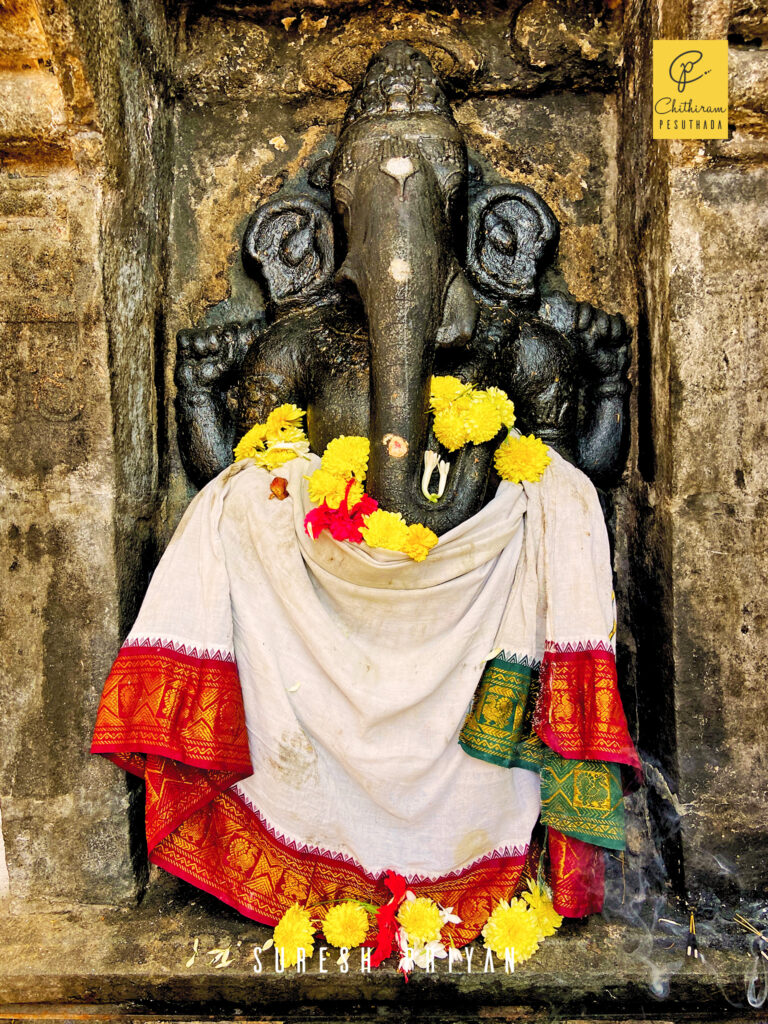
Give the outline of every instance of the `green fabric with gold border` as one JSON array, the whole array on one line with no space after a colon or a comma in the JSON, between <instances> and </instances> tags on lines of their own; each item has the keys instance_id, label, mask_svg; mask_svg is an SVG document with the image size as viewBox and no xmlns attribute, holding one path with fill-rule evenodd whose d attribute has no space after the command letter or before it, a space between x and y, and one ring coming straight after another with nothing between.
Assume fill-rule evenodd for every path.
<instances>
[{"instance_id":1,"label":"green fabric with gold border","mask_svg":"<svg viewBox=\"0 0 768 1024\"><path fill-rule=\"evenodd\" d=\"M503 767L518 767L538 773L541 781L541 821L563 833L593 844L614 849L624 849L624 811L620 765L607 762L565 759L543 743L533 729L533 715L539 691L538 666L498 657L487 663L458 741L467 754Z\"/></svg>"},{"instance_id":2,"label":"green fabric with gold border","mask_svg":"<svg viewBox=\"0 0 768 1024\"><path fill-rule=\"evenodd\" d=\"M517 662L510 662L497 657L487 663L476 691L471 710L466 719L459 738L460 745L470 755L503 767L512 767L518 744L524 736L525 719L533 670L530 665Z\"/></svg>"}]
</instances>

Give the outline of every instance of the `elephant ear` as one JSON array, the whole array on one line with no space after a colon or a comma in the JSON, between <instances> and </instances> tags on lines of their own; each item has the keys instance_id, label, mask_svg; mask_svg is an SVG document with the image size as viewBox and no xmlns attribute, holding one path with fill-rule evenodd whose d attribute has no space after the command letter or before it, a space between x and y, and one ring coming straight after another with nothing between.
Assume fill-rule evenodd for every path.
<instances>
[{"instance_id":1,"label":"elephant ear","mask_svg":"<svg viewBox=\"0 0 768 1024\"><path fill-rule=\"evenodd\" d=\"M243 241L243 258L247 270L265 283L271 301L277 305L293 300L308 300L325 290L332 280L334 268L333 231L331 217L323 205L309 197L297 196L270 200L261 206L250 219Z\"/></svg>"},{"instance_id":2,"label":"elephant ear","mask_svg":"<svg viewBox=\"0 0 768 1024\"><path fill-rule=\"evenodd\" d=\"M538 292L538 281L548 260L555 254L560 227L550 208L538 194L528 187L517 185L485 186L475 194L469 209L467 267L482 291L502 299L525 300L535 299Z\"/></svg>"}]
</instances>

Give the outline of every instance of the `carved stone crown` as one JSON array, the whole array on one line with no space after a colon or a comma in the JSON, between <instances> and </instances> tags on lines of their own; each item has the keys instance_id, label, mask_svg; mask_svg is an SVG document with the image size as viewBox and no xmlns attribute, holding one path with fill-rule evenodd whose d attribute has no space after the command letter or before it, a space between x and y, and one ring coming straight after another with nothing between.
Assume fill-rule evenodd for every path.
<instances>
[{"instance_id":1,"label":"carved stone crown","mask_svg":"<svg viewBox=\"0 0 768 1024\"><path fill-rule=\"evenodd\" d=\"M395 41L384 47L370 62L363 79L348 107L342 131L363 117L417 113L430 113L440 115L454 123L454 118L442 83L435 73L428 59L411 45L403 41Z\"/></svg>"}]
</instances>

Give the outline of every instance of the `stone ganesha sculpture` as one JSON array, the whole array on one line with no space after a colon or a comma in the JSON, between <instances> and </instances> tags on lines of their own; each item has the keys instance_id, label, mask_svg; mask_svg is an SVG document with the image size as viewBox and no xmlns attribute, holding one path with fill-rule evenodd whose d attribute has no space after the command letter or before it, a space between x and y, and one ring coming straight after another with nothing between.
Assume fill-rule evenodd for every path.
<instances>
[{"instance_id":1,"label":"stone ganesha sculpture","mask_svg":"<svg viewBox=\"0 0 768 1024\"><path fill-rule=\"evenodd\" d=\"M559 226L547 204L529 187L486 183L470 168L467 150L442 86L426 57L403 41L389 44L372 61L350 105L331 159L318 160L306 178L266 201L251 218L243 242L244 261L267 290L268 312L248 323L179 332L176 378L180 449L190 479L201 486L231 462L235 441L279 404L290 401L306 409L309 444L320 455L331 438L344 434L368 436L371 444L367 490L381 506L443 533L474 514L496 491L492 455L501 438L447 454L430 432L429 393L432 374L452 374L481 387L500 386L514 400L519 430L536 434L587 473L598 486L611 486L623 466L627 438L628 334L624 319L547 288L542 279L556 252ZM452 462L446 490L438 504L428 501L420 491L424 455L429 448Z\"/></svg>"}]
</instances>

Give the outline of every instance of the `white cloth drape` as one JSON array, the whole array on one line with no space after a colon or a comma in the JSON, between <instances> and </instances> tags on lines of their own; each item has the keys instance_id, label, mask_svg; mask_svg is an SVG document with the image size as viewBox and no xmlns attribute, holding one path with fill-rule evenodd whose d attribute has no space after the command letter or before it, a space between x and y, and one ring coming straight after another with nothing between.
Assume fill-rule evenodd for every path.
<instances>
[{"instance_id":1,"label":"white cloth drape","mask_svg":"<svg viewBox=\"0 0 768 1024\"><path fill-rule=\"evenodd\" d=\"M334 540L325 532L315 542L304 532L304 516L310 508L305 479L320 462L298 458L272 474L244 460L225 470L195 498L159 566L128 642L145 638L184 645L187 650L234 652L241 681L254 774L236 789L284 841L354 861L371 873L391 868L411 878L435 877L464 869L485 856L524 852L539 812L539 780L533 772L499 767L468 756L457 744L458 735L487 659L498 647L518 659L541 660L545 643L609 642L613 618L608 541L596 493L585 476L552 453L553 461L539 484L502 484L493 500L471 519L444 535L423 563L414 563L405 555ZM274 475L288 478L288 499L270 500L269 483Z\"/></svg>"}]
</instances>

